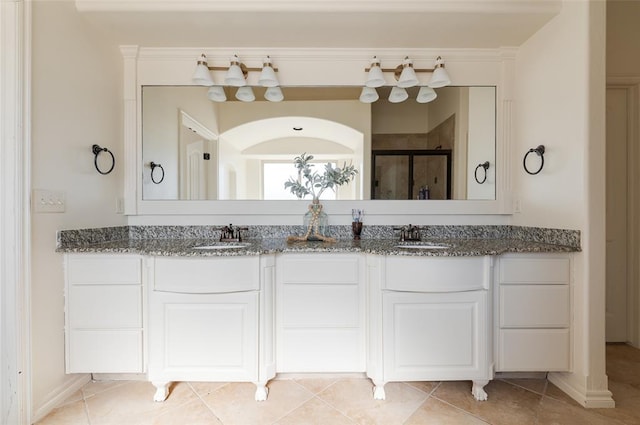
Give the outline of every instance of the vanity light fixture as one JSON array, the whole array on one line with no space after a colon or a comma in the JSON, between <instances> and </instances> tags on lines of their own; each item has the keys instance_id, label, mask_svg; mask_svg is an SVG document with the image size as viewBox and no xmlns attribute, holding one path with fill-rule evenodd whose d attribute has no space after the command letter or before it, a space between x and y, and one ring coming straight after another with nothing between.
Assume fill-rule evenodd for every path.
<instances>
[{"instance_id":1,"label":"vanity light fixture","mask_svg":"<svg viewBox=\"0 0 640 425\"><path fill-rule=\"evenodd\" d=\"M451 81L444 67L444 62L440 56L437 57L434 68L428 69L419 69L413 67L413 62L407 55L404 59L402 63L395 68L381 68L379 59L375 55L369 68L364 68L367 73L367 78L359 100L364 103L371 103L377 100L377 93L374 94L369 88L382 87L385 83L383 73L388 72L392 72L398 82L397 86L393 87L388 100L393 103L398 103L407 99L408 95L404 89L420 85L417 74L427 72L432 73L429 83L421 87L416 100L419 103L427 103L432 101L438 97L433 88L440 88L451 84Z\"/></svg>"},{"instance_id":2,"label":"vanity light fixture","mask_svg":"<svg viewBox=\"0 0 640 425\"><path fill-rule=\"evenodd\" d=\"M255 100L255 96L251 87L252 86L241 86L243 87L239 87L236 93L235 98L243 102L252 102Z\"/></svg>"},{"instance_id":3,"label":"vanity light fixture","mask_svg":"<svg viewBox=\"0 0 640 425\"><path fill-rule=\"evenodd\" d=\"M421 103L427 103L432 101L436 99L437 95L434 89L428 86L421 86L420 89L416 98L416 102Z\"/></svg>"},{"instance_id":4,"label":"vanity light fixture","mask_svg":"<svg viewBox=\"0 0 640 425\"><path fill-rule=\"evenodd\" d=\"M384 86L385 82L383 72L380 66L380 61L375 55L372 61L371 66L368 71L368 75L365 84L366 87L373 88Z\"/></svg>"},{"instance_id":5,"label":"vanity light fixture","mask_svg":"<svg viewBox=\"0 0 640 425\"><path fill-rule=\"evenodd\" d=\"M276 87L268 87L264 95L265 99L271 102L279 102L283 100L284 98L281 88L278 86L274 86Z\"/></svg>"},{"instance_id":6,"label":"vanity light fixture","mask_svg":"<svg viewBox=\"0 0 640 425\"><path fill-rule=\"evenodd\" d=\"M226 95L222 86L215 86L215 85L210 87L207 93L207 96L209 100L216 102L225 102L226 100Z\"/></svg>"},{"instance_id":7,"label":"vanity light fixture","mask_svg":"<svg viewBox=\"0 0 640 425\"><path fill-rule=\"evenodd\" d=\"M360 102L365 103L372 103L378 100L379 96L375 88L371 87L363 87L361 94L359 98Z\"/></svg>"},{"instance_id":8,"label":"vanity light fixture","mask_svg":"<svg viewBox=\"0 0 640 425\"><path fill-rule=\"evenodd\" d=\"M210 74L206 56L205 54L202 54L199 59L197 63L196 69L192 78L193 82L198 85L205 86L213 86L214 82Z\"/></svg>"},{"instance_id":9,"label":"vanity light fixture","mask_svg":"<svg viewBox=\"0 0 640 425\"><path fill-rule=\"evenodd\" d=\"M398 103L402 102L408 98L408 94L405 88L394 86L392 89L388 99L390 103Z\"/></svg>"},{"instance_id":10,"label":"vanity light fixture","mask_svg":"<svg viewBox=\"0 0 640 425\"><path fill-rule=\"evenodd\" d=\"M250 102L255 100L255 96L251 87L247 86L247 77L249 72L261 72L258 82L262 87L267 87L265 94L265 99L272 102L278 102L284 99L284 97L275 73L279 70L273 67L269 56L263 59L263 66L260 68L254 68L246 67L235 54L230 59L230 67L214 67L208 66L206 54L202 54L199 59L192 80L195 84L210 87L207 94L209 100L217 102L222 102L226 101L226 95L222 86L216 85L211 76L210 71L227 71L225 77L224 84L228 86L239 88L235 96L237 99L245 102Z\"/></svg>"},{"instance_id":11,"label":"vanity light fixture","mask_svg":"<svg viewBox=\"0 0 640 425\"><path fill-rule=\"evenodd\" d=\"M435 67L433 71L431 79L428 85L432 88L438 88L447 86L452 83L446 71L442 59L439 55L435 63Z\"/></svg>"},{"instance_id":12,"label":"vanity light fixture","mask_svg":"<svg viewBox=\"0 0 640 425\"><path fill-rule=\"evenodd\" d=\"M230 60L230 66L227 71L224 82L227 85L235 87L241 87L246 85L246 66L244 70L242 68L244 64L241 63L237 55L233 55Z\"/></svg>"},{"instance_id":13,"label":"vanity light fixture","mask_svg":"<svg viewBox=\"0 0 640 425\"><path fill-rule=\"evenodd\" d=\"M274 70L271 64L271 60L269 56L265 56L267 57L263 61L263 65L258 83L263 87L276 87L280 85L278 81Z\"/></svg>"},{"instance_id":14,"label":"vanity light fixture","mask_svg":"<svg viewBox=\"0 0 640 425\"><path fill-rule=\"evenodd\" d=\"M400 76L398 77L398 81L397 86L401 88L408 88L413 87L419 84L419 82L415 71L413 67L413 61L407 56L403 61L401 68Z\"/></svg>"}]
</instances>

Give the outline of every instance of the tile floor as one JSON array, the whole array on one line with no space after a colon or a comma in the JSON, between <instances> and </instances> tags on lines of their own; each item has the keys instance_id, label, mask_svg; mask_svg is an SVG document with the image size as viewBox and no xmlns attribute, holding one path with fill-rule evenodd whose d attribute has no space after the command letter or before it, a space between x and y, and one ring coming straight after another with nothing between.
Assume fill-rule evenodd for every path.
<instances>
[{"instance_id":1,"label":"tile floor","mask_svg":"<svg viewBox=\"0 0 640 425\"><path fill-rule=\"evenodd\" d=\"M255 387L247 383L177 383L172 387L169 398L164 403L153 403L154 389L150 383L138 381L90 382L37 424L42 425L62 424L67 425L135 425L139 424L216 425L291 425L404 424L408 425L439 424L543 425L598 424L607 425L640 424L640 350L621 344L607 345L607 373L616 404L616 409L584 409L545 379L500 379L492 381L486 388L490 400L478 403L470 396L470 382L420 382L390 383L386 385L387 401L373 401L371 383L368 379L352 378L275 380L269 383L270 393L267 402L253 402Z\"/></svg>"}]
</instances>

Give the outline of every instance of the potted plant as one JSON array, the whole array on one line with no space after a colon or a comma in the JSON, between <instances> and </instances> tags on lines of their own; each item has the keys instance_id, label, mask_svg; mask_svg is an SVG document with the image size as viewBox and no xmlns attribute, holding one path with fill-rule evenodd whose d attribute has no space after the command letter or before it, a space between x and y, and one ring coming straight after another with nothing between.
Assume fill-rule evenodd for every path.
<instances>
[{"instance_id":1,"label":"potted plant","mask_svg":"<svg viewBox=\"0 0 640 425\"><path fill-rule=\"evenodd\" d=\"M331 163L326 163L322 174L312 169L310 161L313 159L313 155L303 154L294 158L294 165L298 171L297 178L290 177L284 184L285 189L289 189L291 193L301 199L310 194L313 199L304 218L304 224L306 228L306 234L300 237L296 236L290 237L289 241L300 241L313 240L332 241L332 238L325 236L327 221L327 215L322 209L319 199L322 193L327 189L336 190L336 188L353 180L358 172L353 165L344 163L343 167L333 167Z\"/></svg>"}]
</instances>

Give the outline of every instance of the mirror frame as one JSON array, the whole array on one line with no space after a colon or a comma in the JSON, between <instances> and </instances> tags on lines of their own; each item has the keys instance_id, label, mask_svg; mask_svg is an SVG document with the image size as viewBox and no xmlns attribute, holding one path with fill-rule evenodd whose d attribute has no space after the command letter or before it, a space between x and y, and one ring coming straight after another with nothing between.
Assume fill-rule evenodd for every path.
<instances>
[{"instance_id":1,"label":"mirror frame","mask_svg":"<svg viewBox=\"0 0 640 425\"><path fill-rule=\"evenodd\" d=\"M395 222L406 221L409 217L431 215L495 215L512 213L510 185L509 141L512 137L512 86L515 49L501 48L497 49L402 49L380 49L375 51L343 49L271 49L267 52L248 49L204 49L209 59L209 63L224 61L235 52L249 66L261 62L262 56L269 54L280 67L280 81L283 86L304 85L362 85L365 75L364 69L375 54L384 64L399 60L409 54L418 68L427 68L437 55L446 58L447 69L456 85L496 85L496 200L433 200L421 202L414 200L360 200L322 201L328 215L337 217L332 224L346 224L351 221L351 208L365 209L370 224L384 224L391 219ZM184 48L142 48L138 46L120 46L124 68L124 191L125 215L134 216L202 215L237 220L241 218L258 222L266 216L271 216L267 222L274 224L290 224L290 217L302 217L309 199L289 201L238 200L205 200L201 201L142 200L142 177L145 169L141 161L142 155L141 94L143 85L193 85L191 80L196 61L203 49ZM214 74L214 80L219 81L223 76ZM318 69L326 66L326 72Z\"/></svg>"}]
</instances>

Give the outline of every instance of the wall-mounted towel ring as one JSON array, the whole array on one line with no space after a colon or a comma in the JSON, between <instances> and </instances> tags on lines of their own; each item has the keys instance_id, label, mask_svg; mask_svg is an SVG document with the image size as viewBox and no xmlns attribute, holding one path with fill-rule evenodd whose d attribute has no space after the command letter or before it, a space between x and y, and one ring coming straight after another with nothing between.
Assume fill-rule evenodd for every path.
<instances>
[{"instance_id":1,"label":"wall-mounted towel ring","mask_svg":"<svg viewBox=\"0 0 640 425\"><path fill-rule=\"evenodd\" d=\"M151 172L151 179L154 184L159 184L164 180L165 174L163 167L159 163L155 163L154 161L150 162ZM156 180L154 176L154 172L156 168L160 169L162 173L160 179Z\"/></svg>"},{"instance_id":2,"label":"wall-mounted towel ring","mask_svg":"<svg viewBox=\"0 0 640 425\"><path fill-rule=\"evenodd\" d=\"M96 144L92 145L92 151L94 154L94 164L96 169L100 174L105 175L110 173L114 169L115 165L115 158L112 152L106 148L103 148ZM110 154L111 158L111 167L107 171L103 171L99 168L98 163L98 157L101 152L106 152Z\"/></svg>"},{"instance_id":3,"label":"wall-mounted towel ring","mask_svg":"<svg viewBox=\"0 0 640 425\"><path fill-rule=\"evenodd\" d=\"M529 150L525 155L523 159L523 166L526 172L531 175L535 175L539 173L543 169L544 163L544 157L545 149L544 145L539 145L538 147L529 149ZM528 169L526 163L528 155L535 152L540 158L540 165L538 169L533 172Z\"/></svg>"},{"instance_id":4,"label":"wall-mounted towel ring","mask_svg":"<svg viewBox=\"0 0 640 425\"><path fill-rule=\"evenodd\" d=\"M485 162L478 165L475 170L474 175L475 179L478 184L482 184L486 181L487 177L487 171L490 167L490 163L486 160ZM477 175L477 171L482 168L484 172L484 177L480 180Z\"/></svg>"}]
</instances>

